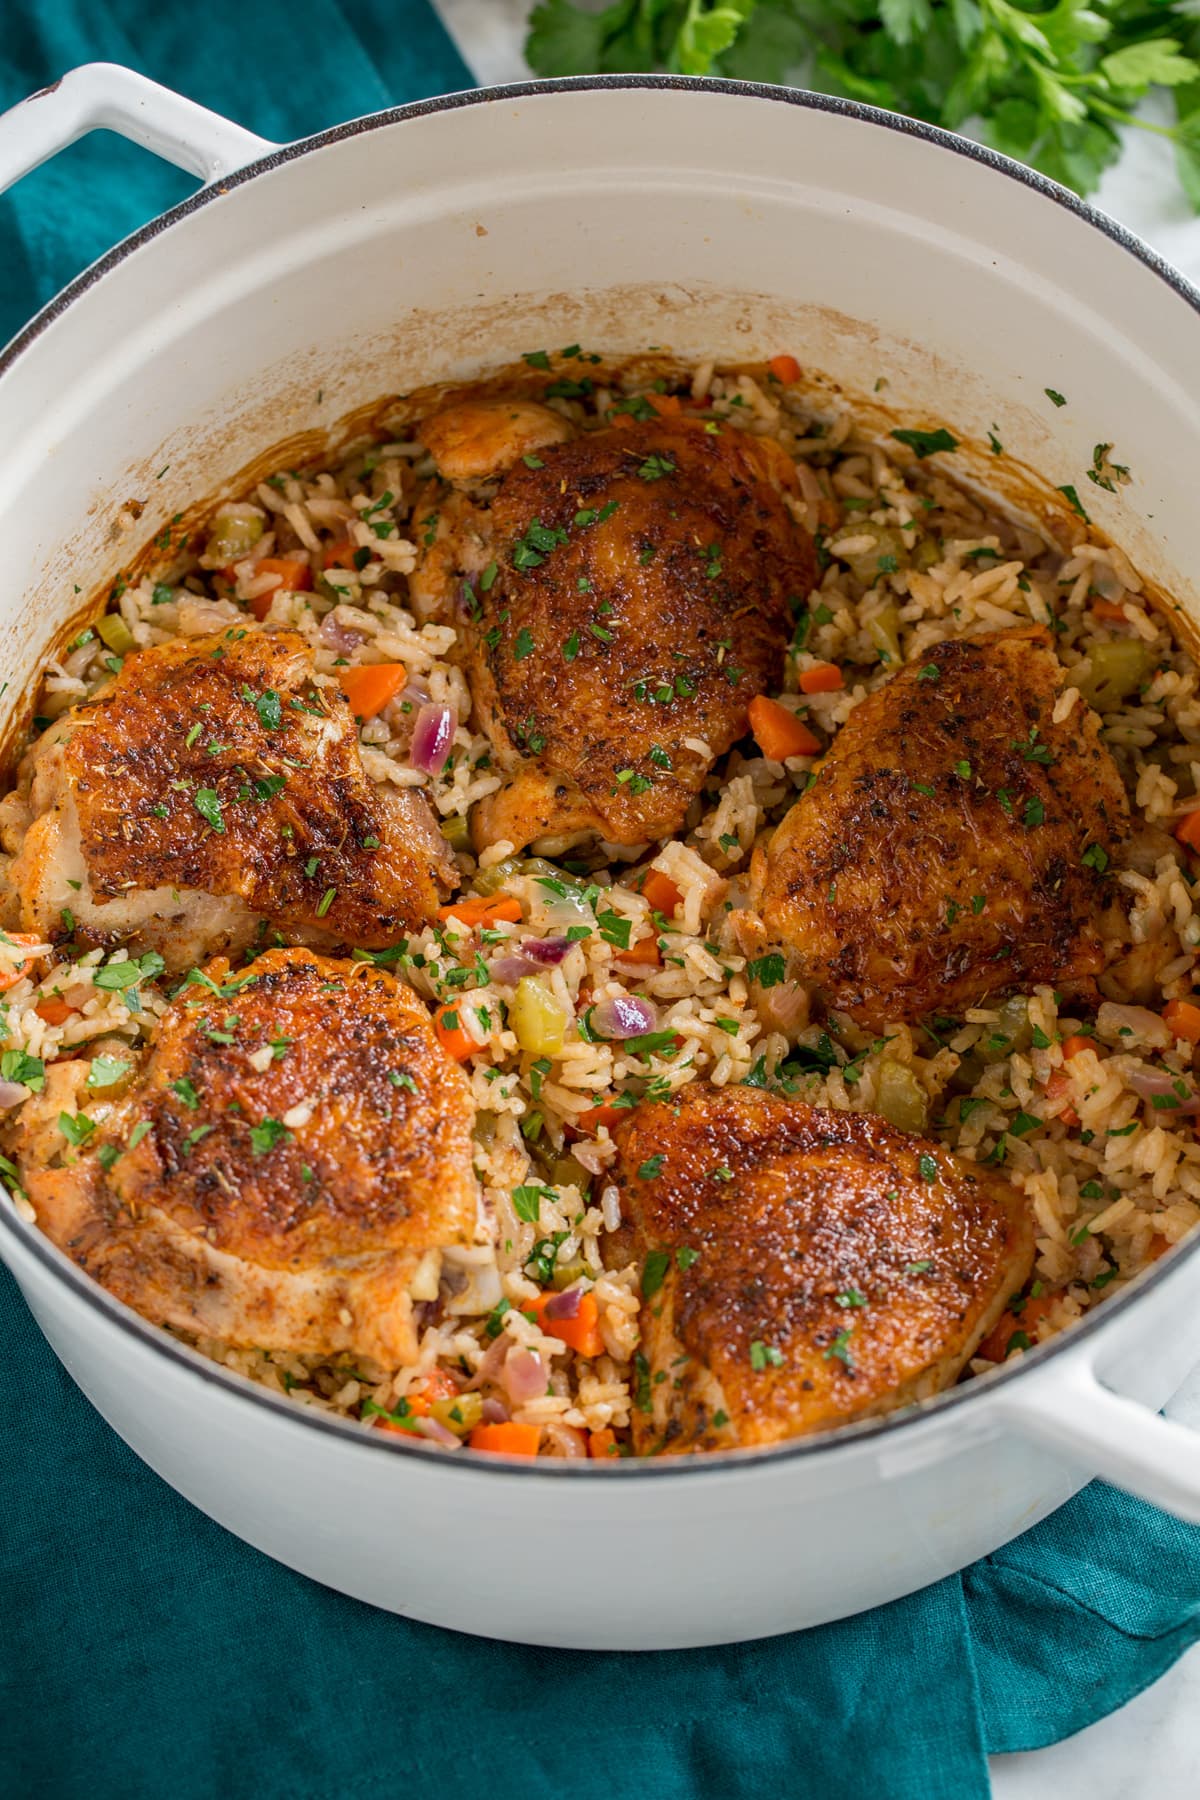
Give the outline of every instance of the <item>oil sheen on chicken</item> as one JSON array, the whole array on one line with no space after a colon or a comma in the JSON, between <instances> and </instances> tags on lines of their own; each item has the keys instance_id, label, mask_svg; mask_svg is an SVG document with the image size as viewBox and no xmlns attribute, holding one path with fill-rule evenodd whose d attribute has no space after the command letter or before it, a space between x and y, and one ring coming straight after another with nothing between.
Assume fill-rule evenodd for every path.
<instances>
[{"instance_id":1,"label":"oil sheen on chicken","mask_svg":"<svg viewBox=\"0 0 1200 1800\"><path fill-rule=\"evenodd\" d=\"M438 415L423 428L434 454L448 455L446 473L465 479L482 473L476 438L504 472L491 490L473 498L457 492L427 506L433 540L413 590L418 605L441 612L457 626L476 711L506 785L475 808L471 827L478 848L505 839L517 848L541 839L593 835L624 845L659 839L676 833L712 764L746 731L749 700L779 685L793 606L803 601L815 580L814 546L787 509L797 484L794 466L773 440L682 417L631 420L563 442L564 420L546 409L540 434L526 402L510 428L522 446L540 441L510 463L500 446L504 424L495 402Z\"/></svg>"},{"instance_id":2,"label":"oil sheen on chicken","mask_svg":"<svg viewBox=\"0 0 1200 1800\"><path fill-rule=\"evenodd\" d=\"M1034 1254L1033 1226L1023 1197L1001 1174L954 1156L936 1143L901 1133L874 1115L822 1110L768 1091L695 1083L663 1103L642 1104L616 1132L624 1225L617 1247L642 1264L641 1344L645 1362L635 1395L632 1436L638 1454L711 1450L769 1444L889 1411L948 1387L1029 1274Z\"/></svg>"},{"instance_id":3,"label":"oil sheen on chicken","mask_svg":"<svg viewBox=\"0 0 1200 1800\"><path fill-rule=\"evenodd\" d=\"M1045 629L1037 627L939 643L858 706L837 735L810 788L801 795L753 866L754 901L767 939L790 950L791 971L827 1008L847 1012L869 1029L939 1011L953 1015L990 998L1045 982L1086 997L1105 961L1098 921L1113 899L1112 864L1128 828L1127 799L1118 771L1099 734L1099 722L1080 696L1061 723L1053 718L1064 675Z\"/></svg>"},{"instance_id":4,"label":"oil sheen on chicken","mask_svg":"<svg viewBox=\"0 0 1200 1800\"><path fill-rule=\"evenodd\" d=\"M423 796L378 790L363 771L353 718L339 687L315 680L311 652L298 634L238 632L163 644L128 656L118 676L96 699L65 714L31 748L5 822L5 845L16 853L10 872L24 928L52 940L78 930L95 943L120 941L160 951L171 969L185 968L215 951L236 952L251 943L264 918L295 940L326 946L347 943L379 948L432 915L455 870Z\"/></svg>"},{"instance_id":5,"label":"oil sheen on chicken","mask_svg":"<svg viewBox=\"0 0 1200 1800\"><path fill-rule=\"evenodd\" d=\"M412 1359L418 1348L409 1285L427 1252L473 1240L478 1207L471 1148L473 1109L469 1082L436 1043L425 1007L385 969L277 948L236 974L222 958L193 974L162 1018L142 1068L109 1053L102 1064L77 1059L49 1065L46 1093L26 1103L8 1139L42 1229L96 1280L151 1321L231 1343L315 1355L346 1353L392 1368ZM59 1110L92 1122L95 1131L74 1151L58 1126Z\"/></svg>"}]
</instances>

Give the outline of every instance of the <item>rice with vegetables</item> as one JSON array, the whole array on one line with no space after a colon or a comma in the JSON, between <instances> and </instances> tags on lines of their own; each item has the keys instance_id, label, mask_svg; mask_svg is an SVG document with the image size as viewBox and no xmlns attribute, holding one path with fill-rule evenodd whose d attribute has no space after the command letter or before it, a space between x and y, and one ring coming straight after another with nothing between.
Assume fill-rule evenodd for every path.
<instances>
[{"instance_id":1,"label":"rice with vegetables","mask_svg":"<svg viewBox=\"0 0 1200 1800\"><path fill-rule=\"evenodd\" d=\"M434 470L427 448L398 417L324 467L276 472L185 544L164 534L155 573L117 581L106 614L47 667L33 733L107 684L132 651L244 628L297 632L358 715L365 773L383 789L419 789L433 805L463 885L433 926L353 956L395 972L429 1004L439 1042L470 1079L480 1203L476 1239L424 1257L411 1286L420 1348L402 1369L199 1339L206 1355L305 1404L455 1445L492 1418L529 1430L504 1447L570 1457L621 1455L648 1378L639 1347L644 1268L623 1254L613 1134L631 1111L696 1082L780 1092L840 1113L873 1113L1006 1174L1024 1191L1036 1225L1036 1268L968 1364L978 1374L1064 1328L1178 1242L1200 1217L1192 1048L1200 1039L1192 853L1200 851L1200 710L1196 671L1120 549L1093 540L1078 504L1044 528L1005 515L952 480L954 440L944 431L867 436L847 409L803 385L789 357L764 370L594 371L538 390L548 406L583 432L609 423L614 408L651 418L677 411L782 445L799 470L792 511L818 545L816 586L798 597L783 687L709 773L679 835L659 844L493 843L474 852L467 816L502 787L448 623L422 621L408 586L438 527L423 497ZM1130 798L1134 825L1115 875L1126 904L1108 909L1098 1004L1086 1009L1043 986L955 1015L866 1032L836 1010L819 1020L774 949L753 950L742 927L752 857L809 782L820 756L866 697L948 637L974 638L1031 624L1049 626L1067 677L1054 717L1094 705ZM61 942L27 941L11 899L4 919L2 1104L13 1114L43 1090L54 1063L95 1051L87 1096L96 1118L176 990L154 953L88 946L66 909ZM96 1122L88 1110L61 1115L56 1156L80 1150ZM1111 488L1129 477L1099 445L1092 479ZM24 1217L37 1217L15 1165L4 1163Z\"/></svg>"}]
</instances>

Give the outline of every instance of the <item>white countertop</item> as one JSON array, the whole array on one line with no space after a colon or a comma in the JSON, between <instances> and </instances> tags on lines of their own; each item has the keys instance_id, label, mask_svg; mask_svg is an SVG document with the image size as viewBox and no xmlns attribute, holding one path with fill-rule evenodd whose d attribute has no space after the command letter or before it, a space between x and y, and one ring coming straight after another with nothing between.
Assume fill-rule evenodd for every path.
<instances>
[{"instance_id":1,"label":"white countertop","mask_svg":"<svg viewBox=\"0 0 1200 1800\"><path fill-rule=\"evenodd\" d=\"M992 1759L994 1800L1162 1800L1195 1800L1200 1793L1200 1644L1164 1678L1124 1708L1062 1744L1036 1753ZM1172 173L1170 146L1152 134L1134 131L1122 161L1106 176L1096 202L1200 284L1200 219L1191 216ZM483 85L530 78L521 54L524 25L532 0L433 0L470 67ZM1167 1411L1200 1429L1200 1371Z\"/></svg>"}]
</instances>

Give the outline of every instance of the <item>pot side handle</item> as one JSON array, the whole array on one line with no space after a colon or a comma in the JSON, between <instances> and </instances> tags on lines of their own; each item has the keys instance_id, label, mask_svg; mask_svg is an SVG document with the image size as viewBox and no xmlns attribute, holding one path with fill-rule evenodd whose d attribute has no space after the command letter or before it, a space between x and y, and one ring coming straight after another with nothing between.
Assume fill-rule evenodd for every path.
<instances>
[{"instance_id":1,"label":"pot side handle","mask_svg":"<svg viewBox=\"0 0 1200 1800\"><path fill-rule=\"evenodd\" d=\"M1190 1523L1200 1524L1200 1435L1103 1385L1087 1358L1071 1358L1043 1371L1040 1380L1013 1383L1013 1391L995 1396L996 1410L1014 1433L1047 1448L1086 1471Z\"/></svg>"},{"instance_id":2,"label":"pot side handle","mask_svg":"<svg viewBox=\"0 0 1200 1800\"><path fill-rule=\"evenodd\" d=\"M75 68L59 80L0 115L0 192L87 133L101 128L114 131L210 183L274 151L278 146L254 135L216 113L119 64L91 63Z\"/></svg>"}]
</instances>

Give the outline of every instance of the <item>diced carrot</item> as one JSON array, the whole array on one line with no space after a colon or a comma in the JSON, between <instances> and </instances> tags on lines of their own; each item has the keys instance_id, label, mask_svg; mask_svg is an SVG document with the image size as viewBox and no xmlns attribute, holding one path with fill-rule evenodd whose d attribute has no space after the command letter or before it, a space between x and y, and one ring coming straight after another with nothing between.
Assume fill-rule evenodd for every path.
<instances>
[{"instance_id":1,"label":"diced carrot","mask_svg":"<svg viewBox=\"0 0 1200 1800\"><path fill-rule=\"evenodd\" d=\"M470 897L461 899L439 908L439 918L444 921L453 917L471 928L485 927L499 921L518 923L522 916L521 903L513 896L500 895L493 897Z\"/></svg>"},{"instance_id":2,"label":"diced carrot","mask_svg":"<svg viewBox=\"0 0 1200 1800\"><path fill-rule=\"evenodd\" d=\"M296 592L312 590L312 573L308 563L297 558L278 558L266 557L255 564L255 575L274 574L282 577L276 587L253 598L250 605L256 619L261 621L266 618L276 593L286 590Z\"/></svg>"},{"instance_id":3,"label":"diced carrot","mask_svg":"<svg viewBox=\"0 0 1200 1800\"><path fill-rule=\"evenodd\" d=\"M407 671L402 664L381 663L350 667L338 671L339 682L353 714L364 721L374 718L403 687L407 679Z\"/></svg>"},{"instance_id":4,"label":"diced carrot","mask_svg":"<svg viewBox=\"0 0 1200 1800\"><path fill-rule=\"evenodd\" d=\"M16 962L0 961L0 993L14 986L27 972L30 966L30 958L25 958ZM9 944L31 947L42 941L36 934L16 932L9 932L2 934Z\"/></svg>"},{"instance_id":5,"label":"diced carrot","mask_svg":"<svg viewBox=\"0 0 1200 1800\"><path fill-rule=\"evenodd\" d=\"M1159 1232L1153 1236L1148 1247L1147 1255L1151 1261L1158 1261L1171 1247L1169 1240Z\"/></svg>"},{"instance_id":6,"label":"diced carrot","mask_svg":"<svg viewBox=\"0 0 1200 1800\"><path fill-rule=\"evenodd\" d=\"M836 665L829 663L818 663L805 670L800 674L798 683L800 690L806 694L815 694L836 691L845 686L842 672Z\"/></svg>"},{"instance_id":7,"label":"diced carrot","mask_svg":"<svg viewBox=\"0 0 1200 1800\"><path fill-rule=\"evenodd\" d=\"M611 1129L627 1115L631 1109L626 1107L618 1107L609 1103L599 1103L576 1116L575 1123L581 1131L591 1134L597 1131L603 1126Z\"/></svg>"},{"instance_id":8,"label":"diced carrot","mask_svg":"<svg viewBox=\"0 0 1200 1800\"><path fill-rule=\"evenodd\" d=\"M468 1439L470 1448L477 1451L515 1456L533 1457L537 1455L540 1438L540 1426L508 1422L482 1423L474 1427Z\"/></svg>"},{"instance_id":9,"label":"diced carrot","mask_svg":"<svg viewBox=\"0 0 1200 1800\"><path fill-rule=\"evenodd\" d=\"M656 937L652 935L638 940L627 949L618 949L615 953L617 959L623 963L637 966L658 967L662 966L662 957Z\"/></svg>"},{"instance_id":10,"label":"diced carrot","mask_svg":"<svg viewBox=\"0 0 1200 1800\"><path fill-rule=\"evenodd\" d=\"M822 747L819 740L805 723L784 707L764 695L758 695L750 703L748 711L750 728L765 756L771 760L782 761L793 756L818 754Z\"/></svg>"},{"instance_id":11,"label":"diced carrot","mask_svg":"<svg viewBox=\"0 0 1200 1800\"><path fill-rule=\"evenodd\" d=\"M1171 1000L1164 1009L1162 1016L1176 1039L1183 1039L1193 1044L1200 1043L1200 1006L1188 1001L1180 1000Z\"/></svg>"},{"instance_id":12,"label":"diced carrot","mask_svg":"<svg viewBox=\"0 0 1200 1800\"><path fill-rule=\"evenodd\" d=\"M531 1310L537 1315L539 1326L546 1335L555 1337L586 1358L595 1358L604 1352L604 1342L598 1325L599 1309L594 1293L589 1292L582 1295L577 1315L571 1318L545 1318L545 1308L554 1297L553 1291L544 1293L533 1302Z\"/></svg>"},{"instance_id":13,"label":"diced carrot","mask_svg":"<svg viewBox=\"0 0 1200 1800\"><path fill-rule=\"evenodd\" d=\"M1090 609L1096 618L1103 621L1127 623L1124 605L1098 597L1091 600Z\"/></svg>"},{"instance_id":14,"label":"diced carrot","mask_svg":"<svg viewBox=\"0 0 1200 1800\"><path fill-rule=\"evenodd\" d=\"M599 1459L615 1457L619 1454L615 1434L609 1427L589 1433L588 1448L589 1457Z\"/></svg>"},{"instance_id":15,"label":"diced carrot","mask_svg":"<svg viewBox=\"0 0 1200 1800\"><path fill-rule=\"evenodd\" d=\"M1055 1296L1044 1294L1035 1298L1031 1296L1018 1311L1006 1311L979 1346L975 1354L994 1362L1002 1362L1007 1355L1009 1343L1016 1332L1025 1332L1032 1344L1037 1342L1035 1328L1038 1322L1053 1306Z\"/></svg>"},{"instance_id":16,"label":"diced carrot","mask_svg":"<svg viewBox=\"0 0 1200 1800\"><path fill-rule=\"evenodd\" d=\"M1070 1077L1064 1069L1058 1068L1050 1073L1046 1083L1047 1097L1055 1101L1070 1089ZM1069 1130L1078 1129L1080 1122L1079 1117L1072 1104L1068 1104L1056 1116Z\"/></svg>"},{"instance_id":17,"label":"diced carrot","mask_svg":"<svg viewBox=\"0 0 1200 1800\"><path fill-rule=\"evenodd\" d=\"M354 556L359 547L351 538L344 538L326 546L322 552L322 567L326 569L337 567L352 569L356 567Z\"/></svg>"},{"instance_id":18,"label":"diced carrot","mask_svg":"<svg viewBox=\"0 0 1200 1800\"><path fill-rule=\"evenodd\" d=\"M1064 1060L1069 1060L1087 1049L1096 1049L1096 1043L1094 1039L1088 1036L1073 1034L1064 1039L1062 1045L1062 1053Z\"/></svg>"},{"instance_id":19,"label":"diced carrot","mask_svg":"<svg viewBox=\"0 0 1200 1800\"><path fill-rule=\"evenodd\" d=\"M783 385L793 385L800 377L801 367L794 357L788 354L780 354L771 358L768 363L769 372Z\"/></svg>"},{"instance_id":20,"label":"diced carrot","mask_svg":"<svg viewBox=\"0 0 1200 1800\"><path fill-rule=\"evenodd\" d=\"M651 392L644 396L647 403L661 416L668 416L680 414L682 409L681 401L677 396L669 395L661 395Z\"/></svg>"},{"instance_id":21,"label":"diced carrot","mask_svg":"<svg viewBox=\"0 0 1200 1800\"><path fill-rule=\"evenodd\" d=\"M1177 840L1194 850L1200 851L1200 809L1184 814L1177 822L1173 833Z\"/></svg>"},{"instance_id":22,"label":"diced carrot","mask_svg":"<svg viewBox=\"0 0 1200 1800\"><path fill-rule=\"evenodd\" d=\"M63 999L56 997L47 997L37 1003L34 1010L45 1023L52 1026L61 1026L72 1016L76 1009L72 1007Z\"/></svg>"},{"instance_id":23,"label":"diced carrot","mask_svg":"<svg viewBox=\"0 0 1200 1800\"><path fill-rule=\"evenodd\" d=\"M670 918L682 902L682 893L671 879L659 870L651 868L646 871L641 883L641 892L652 908Z\"/></svg>"},{"instance_id":24,"label":"diced carrot","mask_svg":"<svg viewBox=\"0 0 1200 1800\"><path fill-rule=\"evenodd\" d=\"M443 1050L456 1061L467 1060L479 1047L457 1021L459 1016L457 1003L443 1004L434 1015L434 1028L436 1037ZM456 1021L449 1024L448 1020Z\"/></svg>"},{"instance_id":25,"label":"diced carrot","mask_svg":"<svg viewBox=\"0 0 1200 1800\"><path fill-rule=\"evenodd\" d=\"M461 1391L461 1384L450 1371L439 1367L433 1369L423 1379L419 1395L408 1395L410 1406L415 1406L418 1399L422 1401L427 1411L430 1403L437 1400L457 1398Z\"/></svg>"}]
</instances>

